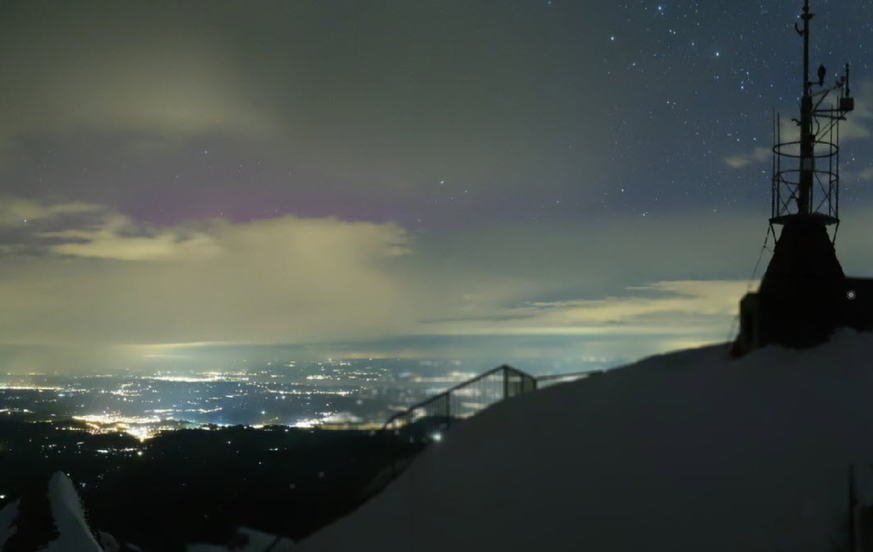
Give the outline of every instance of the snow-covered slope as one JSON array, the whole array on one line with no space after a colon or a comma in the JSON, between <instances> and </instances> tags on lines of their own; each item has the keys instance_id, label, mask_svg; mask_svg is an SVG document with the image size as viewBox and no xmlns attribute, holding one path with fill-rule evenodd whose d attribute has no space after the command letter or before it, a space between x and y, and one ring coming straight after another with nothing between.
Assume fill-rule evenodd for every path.
<instances>
[{"instance_id":1,"label":"snow-covered slope","mask_svg":"<svg viewBox=\"0 0 873 552\"><path fill-rule=\"evenodd\" d=\"M25 537L25 531L29 532L25 540L29 542L43 541L49 533L56 533L47 544L36 549L40 552L99 552L103 550L91 534L77 493L70 479L61 472L56 472L49 481L46 488L46 498L25 495L18 500L7 505L0 513L0 550L11 539ZM30 523L22 518L26 515L42 518L48 523ZM30 500L35 506L24 508L21 501ZM47 507L49 512L42 511Z\"/></svg>"},{"instance_id":2,"label":"snow-covered slope","mask_svg":"<svg viewBox=\"0 0 873 552\"><path fill-rule=\"evenodd\" d=\"M295 549L293 541L290 539L269 534L246 528L239 528L237 532L239 537L240 544L234 547L206 544L192 544L187 547L186 552L289 552Z\"/></svg>"},{"instance_id":3,"label":"snow-covered slope","mask_svg":"<svg viewBox=\"0 0 873 552\"><path fill-rule=\"evenodd\" d=\"M546 389L499 404L458 426L416 460L400 478L362 508L299 544L298 551L311 552L378 550L382 552L580 550L603 551L826 551L846 540L847 470L850 463L873 463L873 336L844 332L824 346L804 352L769 347L737 360L728 360L726 345L659 356L595 377Z\"/></svg>"}]
</instances>

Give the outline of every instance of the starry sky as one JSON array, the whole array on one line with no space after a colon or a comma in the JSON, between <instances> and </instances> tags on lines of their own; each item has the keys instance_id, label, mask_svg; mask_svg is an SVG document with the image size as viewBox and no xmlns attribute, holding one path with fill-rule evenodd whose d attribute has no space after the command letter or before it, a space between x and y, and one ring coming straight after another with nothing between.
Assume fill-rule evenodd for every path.
<instances>
[{"instance_id":1,"label":"starry sky","mask_svg":"<svg viewBox=\"0 0 873 552\"><path fill-rule=\"evenodd\" d=\"M772 112L796 117L801 78L801 40L793 30L802 1L662 1L594 2L586 0L378 0L185 0L44 2L7 0L0 7L0 371L96 371L125 367L220 367L245 359L355 357L478 359L529 366L553 363L566 371L729 338L739 299L767 264L754 273L769 218ZM873 56L873 3L813 0L811 65L826 64L830 80L850 61L857 108L842 128L842 223L836 249L848 274L872 275L873 193Z\"/></svg>"}]
</instances>

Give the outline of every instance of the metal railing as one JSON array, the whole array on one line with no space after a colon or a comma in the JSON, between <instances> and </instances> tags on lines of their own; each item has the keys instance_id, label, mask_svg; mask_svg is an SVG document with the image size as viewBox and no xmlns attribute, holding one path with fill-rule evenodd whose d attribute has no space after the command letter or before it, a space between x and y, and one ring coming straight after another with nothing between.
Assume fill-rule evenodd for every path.
<instances>
[{"instance_id":1,"label":"metal railing","mask_svg":"<svg viewBox=\"0 0 873 552\"><path fill-rule=\"evenodd\" d=\"M605 370L594 370L592 371L580 372L568 374L550 375L541 376L537 377L537 389L540 390L557 384L566 383L573 381L603 374Z\"/></svg>"},{"instance_id":2,"label":"metal railing","mask_svg":"<svg viewBox=\"0 0 873 552\"><path fill-rule=\"evenodd\" d=\"M394 431L395 435L407 438L412 442L430 442L439 440L443 432L459 421L470 417L493 404L512 397L537 390L537 378L507 365L502 365L445 391L390 417L383 426L383 430Z\"/></svg>"},{"instance_id":3,"label":"metal railing","mask_svg":"<svg viewBox=\"0 0 873 552\"><path fill-rule=\"evenodd\" d=\"M496 403L509 398L554 385L601 374L603 370L576 373L535 377L510 366L502 365L445 391L390 417L384 425L383 430L393 431L395 435L407 438L412 442L427 443L441 439L442 433L461 420L468 418Z\"/></svg>"}]
</instances>

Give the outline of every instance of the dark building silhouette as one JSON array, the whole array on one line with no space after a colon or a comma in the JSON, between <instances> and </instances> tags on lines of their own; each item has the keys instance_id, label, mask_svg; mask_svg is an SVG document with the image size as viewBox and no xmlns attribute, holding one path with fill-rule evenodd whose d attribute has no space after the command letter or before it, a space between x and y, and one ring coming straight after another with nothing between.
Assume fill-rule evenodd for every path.
<instances>
[{"instance_id":1,"label":"dark building silhouette","mask_svg":"<svg viewBox=\"0 0 873 552\"><path fill-rule=\"evenodd\" d=\"M809 0L805 0L801 17L802 27L796 24L795 29L803 40L803 91L800 107L800 119L791 119L800 129L799 140L782 140L778 116L774 121L772 201L770 224L774 237L781 226L773 255L757 293L749 293L740 301L740 333L734 345L734 353L739 355L768 344L776 344L796 348L811 347L826 341L836 328L846 327L869 331L873 328L873 279L846 277L838 260L834 246L839 222L839 124L854 107L854 101L850 94L849 65L834 82L827 82L826 68L819 65L816 82L809 81L809 24L814 15L809 10Z\"/></svg>"}]
</instances>

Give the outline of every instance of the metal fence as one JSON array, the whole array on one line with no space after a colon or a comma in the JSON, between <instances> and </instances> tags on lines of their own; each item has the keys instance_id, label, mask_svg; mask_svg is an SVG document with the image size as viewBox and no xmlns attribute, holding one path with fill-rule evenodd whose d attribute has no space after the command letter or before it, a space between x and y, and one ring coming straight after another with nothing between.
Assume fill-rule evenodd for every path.
<instances>
[{"instance_id":1,"label":"metal fence","mask_svg":"<svg viewBox=\"0 0 873 552\"><path fill-rule=\"evenodd\" d=\"M537 390L537 379L530 375L507 365L502 365L409 408L405 411L394 415L386 422L383 428L411 441L425 443L439 440L443 432L454 424L475 414L497 402L519 395Z\"/></svg>"}]
</instances>

